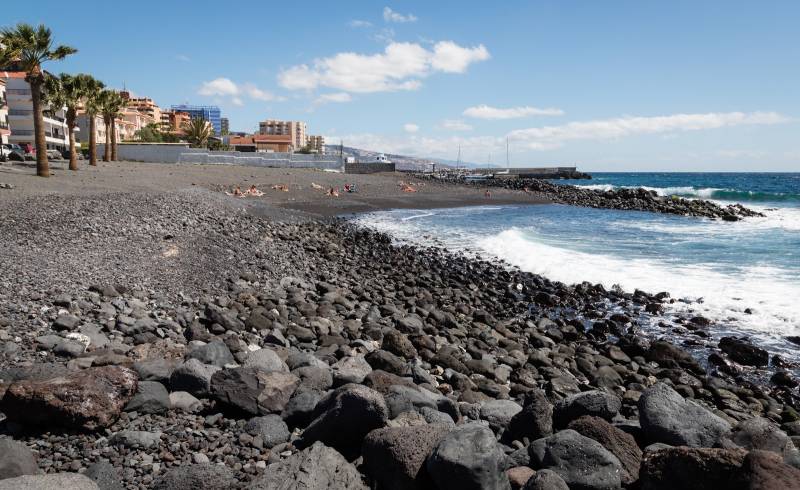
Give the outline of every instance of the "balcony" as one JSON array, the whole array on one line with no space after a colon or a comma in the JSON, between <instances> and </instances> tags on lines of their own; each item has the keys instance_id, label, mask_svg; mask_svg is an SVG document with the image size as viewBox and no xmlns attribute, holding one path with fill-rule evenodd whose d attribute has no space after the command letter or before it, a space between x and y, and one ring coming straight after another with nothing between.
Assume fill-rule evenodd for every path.
<instances>
[{"instance_id":1,"label":"balcony","mask_svg":"<svg viewBox=\"0 0 800 490\"><path fill-rule=\"evenodd\" d=\"M34 130L28 130L12 129L11 135L14 136L33 136L34 134Z\"/></svg>"},{"instance_id":2,"label":"balcony","mask_svg":"<svg viewBox=\"0 0 800 490\"><path fill-rule=\"evenodd\" d=\"M33 113L33 110L25 109L9 109L8 114L10 116L17 116L32 117Z\"/></svg>"}]
</instances>

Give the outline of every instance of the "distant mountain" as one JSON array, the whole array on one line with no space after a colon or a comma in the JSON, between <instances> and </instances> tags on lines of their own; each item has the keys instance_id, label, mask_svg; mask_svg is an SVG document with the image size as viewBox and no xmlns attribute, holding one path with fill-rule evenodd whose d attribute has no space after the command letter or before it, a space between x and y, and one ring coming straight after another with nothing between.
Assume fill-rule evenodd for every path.
<instances>
[{"instance_id":1,"label":"distant mountain","mask_svg":"<svg viewBox=\"0 0 800 490\"><path fill-rule=\"evenodd\" d=\"M436 158L423 158L387 153L383 153L401 170L429 170L433 165L449 167L456 167L458 162L451 160ZM326 145L326 153L331 154L337 154L342 150L344 157L352 157L361 162L373 162L382 152L367 150L345 146L341 147L338 145ZM479 164L471 162L461 162L459 165L467 168L486 167L486 164Z\"/></svg>"}]
</instances>

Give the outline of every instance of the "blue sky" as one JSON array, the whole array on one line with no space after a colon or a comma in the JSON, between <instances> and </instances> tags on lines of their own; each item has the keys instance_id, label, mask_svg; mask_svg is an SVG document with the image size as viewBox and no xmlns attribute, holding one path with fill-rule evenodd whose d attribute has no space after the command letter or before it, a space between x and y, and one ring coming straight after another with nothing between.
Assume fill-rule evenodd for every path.
<instances>
[{"instance_id":1,"label":"blue sky","mask_svg":"<svg viewBox=\"0 0 800 490\"><path fill-rule=\"evenodd\" d=\"M66 8L63 2L40 0L35 7L16 1L4 6L1 24L44 22L53 29L57 40L80 49L76 55L47 67L52 72L90 72L114 88L125 86L137 95L153 97L163 107L183 102L219 105L235 130L252 131L263 118L307 120L311 133L327 135L329 141L381 151L455 159L460 146L464 160L505 163L505 139L510 141L512 165L576 165L585 170L737 171L742 170L800 171L800 2L690 1L525 1L271 2L140 1L123 6L107 1L77 1Z\"/></svg>"}]
</instances>

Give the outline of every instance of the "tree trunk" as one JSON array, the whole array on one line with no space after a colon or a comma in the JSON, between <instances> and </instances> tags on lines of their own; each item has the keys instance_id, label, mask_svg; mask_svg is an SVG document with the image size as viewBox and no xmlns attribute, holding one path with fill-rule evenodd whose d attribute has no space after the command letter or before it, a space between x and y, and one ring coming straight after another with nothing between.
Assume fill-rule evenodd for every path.
<instances>
[{"instance_id":1,"label":"tree trunk","mask_svg":"<svg viewBox=\"0 0 800 490\"><path fill-rule=\"evenodd\" d=\"M109 122L109 118L104 116L105 134L105 139L106 143L104 148L104 152L103 161L108 162L110 161L111 153L111 130Z\"/></svg>"},{"instance_id":2,"label":"tree trunk","mask_svg":"<svg viewBox=\"0 0 800 490\"><path fill-rule=\"evenodd\" d=\"M116 122L116 118L112 118L112 136L111 157L111 161L117 161L117 145Z\"/></svg>"},{"instance_id":3,"label":"tree trunk","mask_svg":"<svg viewBox=\"0 0 800 490\"><path fill-rule=\"evenodd\" d=\"M32 99L36 153L37 165L37 175L43 177L50 177L49 165L47 157L47 150L45 132L45 126L43 118L41 95L41 80L37 78L33 78L29 80Z\"/></svg>"},{"instance_id":4,"label":"tree trunk","mask_svg":"<svg viewBox=\"0 0 800 490\"><path fill-rule=\"evenodd\" d=\"M75 113L74 109L68 109L67 116L67 127L69 139L70 152L69 169L72 171L77 171L78 167L76 153L76 146L74 130L75 126Z\"/></svg>"},{"instance_id":5,"label":"tree trunk","mask_svg":"<svg viewBox=\"0 0 800 490\"><path fill-rule=\"evenodd\" d=\"M86 114L89 119L89 157L91 166L97 166L96 143L96 116L93 114Z\"/></svg>"}]
</instances>

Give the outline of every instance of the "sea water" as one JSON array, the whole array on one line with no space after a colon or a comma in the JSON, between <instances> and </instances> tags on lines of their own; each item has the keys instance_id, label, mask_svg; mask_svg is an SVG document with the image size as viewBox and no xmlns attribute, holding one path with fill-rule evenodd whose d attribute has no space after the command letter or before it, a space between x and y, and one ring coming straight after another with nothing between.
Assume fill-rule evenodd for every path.
<instances>
[{"instance_id":1,"label":"sea water","mask_svg":"<svg viewBox=\"0 0 800 490\"><path fill-rule=\"evenodd\" d=\"M799 348L785 340L785 336L800 335L800 173L597 173L593 179L559 182L602 190L623 187L645 187L663 195L708 199L724 204L737 202L766 213L766 217L730 222L644 212L597 209L560 205L494 205L436 210L392 210L361 215L356 221L393 235L398 240L427 246L432 245L485 257L501 259L514 266L568 284L588 281L610 287L617 285L630 292L639 289L653 293L665 291L678 301L667 305L667 316L702 315L715 321L714 337L730 333L750 336L770 350L797 359Z\"/></svg>"}]
</instances>

